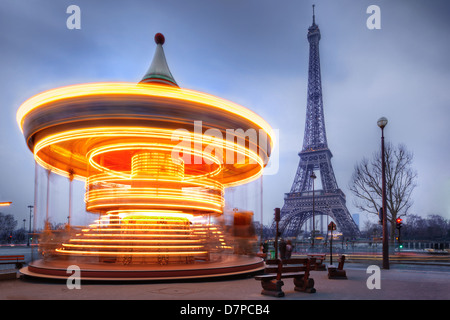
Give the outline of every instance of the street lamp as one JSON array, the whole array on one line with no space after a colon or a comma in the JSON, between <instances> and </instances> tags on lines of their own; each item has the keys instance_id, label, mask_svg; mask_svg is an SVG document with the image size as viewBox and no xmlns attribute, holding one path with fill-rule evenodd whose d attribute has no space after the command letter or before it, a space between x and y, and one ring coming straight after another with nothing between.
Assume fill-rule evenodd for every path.
<instances>
[{"instance_id":1,"label":"street lamp","mask_svg":"<svg viewBox=\"0 0 450 320\"><path fill-rule=\"evenodd\" d=\"M377 124L381 129L381 147L382 169L382 199L383 217L382 221L383 231L383 247L382 251L383 255L383 269L389 269L389 247L388 240L387 219L386 196L386 184L385 161L384 138L384 127L387 125L388 121L385 117L381 117L377 122Z\"/></svg>"},{"instance_id":2,"label":"street lamp","mask_svg":"<svg viewBox=\"0 0 450 320\"><path fill-rule=\"evenodd\" d=\"M274 220L276 223L276 227L275 242L274 247L275 245L275 259L278 259L278 246L279 228L279 222L281 219L281 213L280 208L275 208L274 216Z\"/></svg>"},{"instance_id":3,"label":"street lamp","mask_svg":"<svg viewBox=\"0 0 450 320\"><path fill-rule=\"evenodd\" d=\"M31 222L32 214L32 210L34 207L33 205L29 205L28 207L30 210L29 228L28 238L27 242L27 246L30 246L30 242L31 228Z\"/></svg>"},{"instance_id":4,"label":"street lamp","mask_svg":"<svg viewBox=\"0 0 450 320\"><path fill-rule=\"evenodd\" d=\"M314 192L315 194L314 185L314 181L316 178L316 174L315 176L314 170L310 176L311 180L312 178L313 194L313 216L312 214L313 220L312 237L312 248L314 248L315 236L315 199Z\"/></svg>"}]
</instances>

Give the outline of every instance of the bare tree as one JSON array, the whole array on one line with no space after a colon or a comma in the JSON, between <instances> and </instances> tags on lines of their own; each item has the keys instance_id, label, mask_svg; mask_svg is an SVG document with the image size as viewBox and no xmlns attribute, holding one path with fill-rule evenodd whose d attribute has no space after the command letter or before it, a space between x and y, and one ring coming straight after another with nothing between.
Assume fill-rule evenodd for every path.
<instances>
[{"instance_id":1,"label":"bare tree","mask_svg":"<svg viewBox=\"0 0 450 320\"><path fill-rule=\"evenodd\" d=\"M402 238L406 240L428 240L441 241L450 240L450 220L446 219L440 215L436 214L431 214L426 217L425 218L414 214L409 214L402 230Z\"/></svg>"},{"instance_id":2,"label":"bare tree","mask_svg":"<svg viewBox=\"0 0 450 320\"><path fill-rule=\"evenodd\" d=\"M0 242L5 242L9 240L11 240L10 237L14 231L17 225L17 222L12 214L4 214L0 212Z\"/></svg>"},{"instance_id":3,"label":"bare tree","mask_svg":"<svg viewBox=\"0 0 450 320\"><path fill-rule=\"evenodd\" d=\"M387 143L385 147L386 173L386 195L387 215L388 223L390 223L390 240L394 239L395 225L396 219L406 215L413 203L411 196L412 192L416 186L417 172L412 169L413 154L407 150L405 146L401 144L394 148L391 143ZM363 158L360 163L356 164L351 180L349 184L349 188L356 197L354 204L360 210L378 215L379 210L382 205L382 186L381 151L374 153L371 160Z\"/></svg>"}]
</instances>

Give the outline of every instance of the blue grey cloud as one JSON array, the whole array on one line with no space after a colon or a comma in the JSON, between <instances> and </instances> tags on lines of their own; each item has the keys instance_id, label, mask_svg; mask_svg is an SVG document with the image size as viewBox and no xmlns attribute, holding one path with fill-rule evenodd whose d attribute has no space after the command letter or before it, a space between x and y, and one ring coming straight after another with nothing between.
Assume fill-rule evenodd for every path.
<instances>
[{"instance_id":1,"label":"blue grey cloud","mask_svg":"<svg viewBox=\"0 0 450 320\"><path fill-rule=\"evenodd\" d=\"M275 128L280 129L280 168L278 174L264 177L264 214L266 222L270 220L273 207L282 207L284 193L289 191L293 181L303 137L306 97L308 54L307 29L311 23L311 1L204 0L134 1L23 1L3 0L0 4L0 91L0 103L2 114L0 118L0 200L14 201L13 206L2 211L14 213L19 221L28 216L27 206L34 202L34 162L15 121L15 114L21 103L34 94L59 86L96 81L138 81L149 67L155 46L152 35L161 31L166 37L165 52L172 74L181 86L206 92L237 102L259 113ZM320 46L325 114L329 146L334 156L332 160L338 183L347 195L348 208L353 212L352 197L346 188L355 163L378 149L380 133L375 120L385 115L390 121L386 131L387 139L394 143L405 143L415 155L415 166L419 175L418 186L414 193L414 214L438 213L450 219L449 131L448 127L450 94L448 88L450 71L448 34L450 30L448 16L450 4L444 0L429 2L424 0L372 1L345 1L317 0L316 5L316 20L323 34ZM81 30L66 29L66 7L76 3L81 9ZM367 6L375 4L381 8L381 30L370 30L366 28Z\"/></svg>"}]
</instances>

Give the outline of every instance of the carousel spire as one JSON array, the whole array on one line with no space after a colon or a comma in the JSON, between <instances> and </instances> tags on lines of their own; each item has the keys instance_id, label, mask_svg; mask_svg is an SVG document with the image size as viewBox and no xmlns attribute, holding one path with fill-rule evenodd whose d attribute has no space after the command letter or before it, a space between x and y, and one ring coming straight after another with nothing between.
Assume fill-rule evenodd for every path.
<instances>
[{"instance_id":1,"label":"carousel spire","mask_svg":"<svg viewBox=\"0 0 450 320\"><path fill-rule=\"evenodd\" d=\"M165 38L163 34L157 33L154 39L157 46L152 62L148 70L145 75L139 83L158 83L165 84L173 86L178 86L172 75L168 66L162 45L164 44Z\"/></svg>"}]
</instances>

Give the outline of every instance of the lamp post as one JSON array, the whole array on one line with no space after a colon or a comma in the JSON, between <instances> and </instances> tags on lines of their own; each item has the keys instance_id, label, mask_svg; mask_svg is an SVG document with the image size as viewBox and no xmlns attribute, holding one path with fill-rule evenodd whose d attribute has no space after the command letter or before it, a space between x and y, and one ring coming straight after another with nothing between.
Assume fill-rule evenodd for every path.
<instances>
[{"instance_id":1,"label":"lamp post","mask_svg":"<svg viewBox=\"0 0 450 320\"><path fill-rule=\"evenodd\" d=\"M389 244L388 240L387 219L386 196L386 184L385 161L384 138L384 127L387 125L388 121L385 117L382 117L377 121L377 125L381 128L381 147L382 169L382 199L383 217L382 221L383 233L383 246L382 250L383 258L383 269L389 269Z\"/></svg>"},{"instance_id":2,"label":"lamp post","mask_svg":"<svg viewBox=\"0 0 450 320\"><path fill-rule=\"evenodd\" d=\"M34 207L33 205L29 205L28 207L30 210L29 228L27 244L27 246L30 246L30 242L31 228L31 222L32 214L32 210Z\"/></svg>"},{"instance_id":3,"label":"lamp post","mask_svg":"<svg viewBox=\"0 0 450 320\"><path fill-rule=\"evenodd\" d=\"M276 223L276 227L275 242L274 247L275 245L275 259L278 259L278 246L279 228L279 222L281 219L281 213L280 208L275 208L274 213L274 219Z\"/></svg>"},{"instance_id":4,"label":"lamp post","mask_svg":"<svg viewBox=\"0 0 450 320\"><path fill-rule=\"evenodd\" d=\"M312 237L312 248L314 248L315 238L315 196L314 181L316 178L316 174L315 176L314 170L310 176L311 180L312 178L313 194L313 215L312 213L313 220Z\"/></svg>"},{"instance_id":5,"label":"lamp post","mask_svg":"<svg viewBox=\"0 0 450 320\"><path fill-rule=\"evenodd\" d=\"M73 184L74 174L73 169L70 169L69 172L69 206L68 225L68 229L69 231L71 226L72 210L72 204L73 188Z\"/></svg>"}]
</instances>

